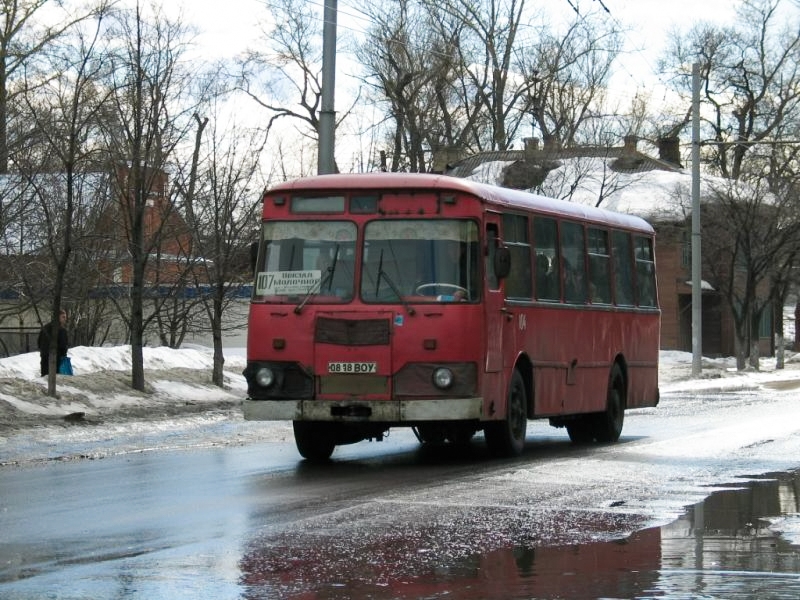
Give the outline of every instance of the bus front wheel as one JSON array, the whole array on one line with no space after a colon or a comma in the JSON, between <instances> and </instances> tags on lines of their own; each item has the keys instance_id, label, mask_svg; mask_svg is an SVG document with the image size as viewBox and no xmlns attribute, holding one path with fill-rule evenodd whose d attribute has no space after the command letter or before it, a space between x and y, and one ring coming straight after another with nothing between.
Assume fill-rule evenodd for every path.
<instances>
[{"instance_id":1,"label":"bus front wheel","mask_svg":"<svg viewBox=\"0 0 800 600\"><path fill-rule=\"evenodd\" d=\"M298 451L302 457L312 462L323 462L328 460L332 454L336 445L332 429L328 423L320 423L297 421L293 421L293 426L295 441Z\"/></svg>"},{"instance_id":2,"label":"bus front wheel","mask_svg":"<svg viewBox=\"0 0 800 600\"><path fill-rule=\"evenodd\" d=\"M523 379L519 371L515 370L510 381L508 393L506 419L489 423L483 428L487 445L493 453L502 456L517 456L521 454L524 448L527 424L527 395Z\"/></svg>"}]
</instances>

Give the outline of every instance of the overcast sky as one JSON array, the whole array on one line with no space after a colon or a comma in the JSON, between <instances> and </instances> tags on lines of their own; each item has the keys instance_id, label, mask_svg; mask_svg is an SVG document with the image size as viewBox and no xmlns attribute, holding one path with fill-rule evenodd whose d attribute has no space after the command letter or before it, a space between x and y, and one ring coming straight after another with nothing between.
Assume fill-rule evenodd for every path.
<instances>
[{"instance_id":1,"label":"overcast sky","mask_svg":"<svg viewBox=\"0 0 800 600\"><path fill-rule=\"evenodd\" d=\"M712 20L722 24L731 23L737 2L729 0L592 0L528 0L528 7L542 6L553 13L554 19L571 20L574 16L573 4L586 12L605 9L609 18L626 31L624 41L626 52L616 62L616 74L612 83L616 94L632 98L639 91L653 92L658 87L658 79L653 76L657 59L664 47L668 33L674 27L687 28L700 21ZM182 10L185 17L200 29L199 42L211 56L231 58L247 47L261 44L258 23L270 17L269 4L278 4L281 0L182 0L169 6L174 10ZM337 92L355 88L356 82L347 80L349 56L344 53L342 39L346 33L356 33L367 29L369 22L356 0L338 0L338 24L339 50L336 79ZM323 17L325 0L305 0L310 7Z\"/></svg>"},{"instance_id":2,"label":"overcast sky","mask_svg":"<svg viewBox=\"0 0 800 600\"><path fill-rule=\"evenodd\" d=\"M630 27L626 42L634 57L660 50L663 46L668 30L674 26L687 27L700 20L712 20L726 24L733 18L736 1L727 0L603 0L528 0L528 6L534 7L542 3L548 9L568 20L574 16L572 5L577 4L583 10L606 8L609 17L623 27ZM227 0L223 3L216 0L181 0L177 5L183 7L184 15L203 31L203 40L226 54L234 53L251 41L257 39L258 31L256 26L259 19L268 18L270 3L278 3L282 0ZM361 4L355 0L338 0L338 25L341 30L362 31L367 27L368 21L360 9ZM321 19L324 11L324 0L306 0L313 10L318 10Z\"/></svg>"}]
</instances>

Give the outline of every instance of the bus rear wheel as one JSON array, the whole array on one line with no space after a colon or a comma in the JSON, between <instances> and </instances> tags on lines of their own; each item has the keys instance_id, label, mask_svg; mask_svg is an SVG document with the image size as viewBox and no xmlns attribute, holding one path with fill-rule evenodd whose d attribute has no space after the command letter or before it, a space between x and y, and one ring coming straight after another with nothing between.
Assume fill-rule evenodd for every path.
<instances>
[{"instance_id":1,"label":"bus rear wheel","mask_svg":"<svg viewBox=\"0 0 800 600\"><path fill-rule=\"evenodd\" d=\"M298 421L293 421L294 438L298 451L302 457L311 462L323 462L328 460L332 454L335 448L335 444L334 433L330 424Z\"/></svg>"},{"instance_id":2,"label":"bus rear wheel","mask_svg":"<svg viewBox=\"0 0 800 600\"><path fill-rule=\"evenodd\" d=\"M519 371L515 370L510 381L507 402L507 414L505 420L488 423L484 428L486 442L491 452L497 455L507 457L520 455L524 448L527 424L527 395L523 379Z\"/></svg>"},{"instance_id":3,"label":"bus rear wheel","mask_svg":"<svg viewBox=\"0 0 800 600\"><path fill-rule=\"evenodd\" d=\"M606 410L596 416L595 427L595 437L598 442L605 443L617 442L623 429L625 404L625 384L622 372L618 365L614 365L610 375L607 393Z\"/></svg>"}]
</instances>

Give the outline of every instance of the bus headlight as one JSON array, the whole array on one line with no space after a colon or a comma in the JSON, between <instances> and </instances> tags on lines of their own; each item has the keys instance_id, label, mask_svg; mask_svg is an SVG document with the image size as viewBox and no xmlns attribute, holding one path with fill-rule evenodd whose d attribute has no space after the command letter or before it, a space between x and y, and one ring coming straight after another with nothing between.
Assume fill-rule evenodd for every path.
<instances>
[{"instance_id":1,"label":"bus headlight","mask_svg":"<svg viewBox=\"0 0 800 600\"><path fill-rule=\"evenodd\" d=\"M447 389L451 387L454 381L453 372L449 368L443 367L436 368L433 373L433 384L440 389Z\"/></svg>"},{"instance_id":2,"label":"bus headlight","mask_svg":"<svg viewBox=\"0 0 800 600\"><path fill-rule=\"evenodd\" d=\"M272 386L275 381L275 375L272 369L268 367L262 367L257 370L255 377L256 382L261 386L265 388Z\"/></svg>"}]
</instances>

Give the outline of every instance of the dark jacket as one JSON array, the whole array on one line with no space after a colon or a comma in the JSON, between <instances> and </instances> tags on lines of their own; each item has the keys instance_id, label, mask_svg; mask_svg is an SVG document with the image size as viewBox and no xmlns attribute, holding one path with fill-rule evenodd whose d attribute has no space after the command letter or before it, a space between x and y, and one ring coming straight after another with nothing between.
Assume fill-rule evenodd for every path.
<instances>
[{"instance_id":1,"label":"dark jacket","mask_svg":"<svg viewBox=\"0 0 800 600\"><path fill-rule=\"evenodd\" d=\"M51 323L47 323L41 329L38 336L37 343L40 355L41 371L42 376L48 374L49 370L49 354L51 335ZM57 358L56 365L62 357L67 356L68 347L68 341L66 329L60 326L58 331L57 354Z\"/></svg>"}]
</instances>

